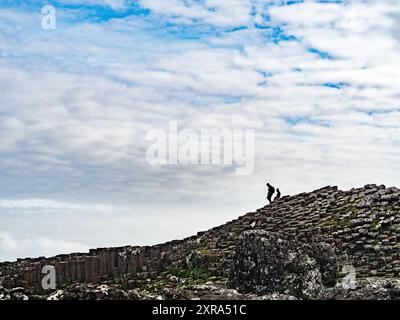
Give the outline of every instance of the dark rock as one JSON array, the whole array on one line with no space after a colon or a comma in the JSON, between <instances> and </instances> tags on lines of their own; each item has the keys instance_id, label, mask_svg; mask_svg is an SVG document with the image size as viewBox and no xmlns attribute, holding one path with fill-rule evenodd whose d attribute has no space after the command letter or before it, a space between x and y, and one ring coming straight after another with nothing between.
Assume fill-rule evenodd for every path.
<instances>
[{"instance_id":1,"label":"dark rock","mask_svg":"<svg viewBox=\"0 0 400 320\"><path fill-rule=\"evenodd\" d=\"M186 258L185 261L185 265L184 267L190 270L191 269L199 268L201 269L205 269L209 268L210 264L210 260L208 256L205 255L201 252L197 250L193 250Z\"/></svg>"},{"instance_id":2,"label":"dark rock","mask_svg":"<svg viewBox=\"0 0 400 320\"><path fill-rule=\"evenodd\" d=\"M310 254L316 261L319 267L319 270L321 274L321 280L323 285L327 287L331 287L335 286L338 278L338 265L336 255L334 250L332 246L328 244L324 243L318 243L311 246Z\"/></svg>"},{"instance_id":3,"label":"dark rock","mask_svg":"<svg viewBox=\"0 0 400 320\"><path fill-rule=\"evenodd\" d=\"M229 281L229 287L244 293L253 293L258 295L279 294L291 295L303 299L310 299L316 297L323 289L324 284L335 284L337 277L337 266L336 257L332 248L326 244L301 244L297 242L286 240L276 234L260 230L244 232L240 237L237 246Z\"/></svg>"}]
</instances>

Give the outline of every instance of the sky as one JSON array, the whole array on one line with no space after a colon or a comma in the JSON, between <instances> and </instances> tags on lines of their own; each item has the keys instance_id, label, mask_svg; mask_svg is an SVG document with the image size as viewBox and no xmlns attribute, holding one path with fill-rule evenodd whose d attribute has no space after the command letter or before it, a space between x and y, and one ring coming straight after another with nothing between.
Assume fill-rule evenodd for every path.
<instances>
[{"instance_id":1,"label":"sky","mask_svg":"<svg viewBox=\"0 0 400 320\"><path fill-rule=\"evenodd\" d=\"M283 195L310 191L329 185L336 185L345 190L371 183L399 186L400 99L400 3L396 0L365 1L173 0L69 0L46 1L0 0L0 261L88 250L93 247L129 245L148 245L185 237L226 222L266 205L266 181L280 188ZM178 165L152 166L146 161L147 133L154 128L167 129L170 121L177 121L181 129L250 129L255 131L254 173L246 176L237 176L233 165ZM56 11L56 30L42 28L42 7L52 5Z\"/></svg>"}]
</instances>

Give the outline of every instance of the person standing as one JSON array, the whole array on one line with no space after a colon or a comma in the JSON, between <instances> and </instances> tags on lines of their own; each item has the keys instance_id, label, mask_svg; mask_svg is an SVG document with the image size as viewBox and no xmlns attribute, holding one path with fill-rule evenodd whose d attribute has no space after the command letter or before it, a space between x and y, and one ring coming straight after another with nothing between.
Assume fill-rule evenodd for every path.
<instances>
[{"instance_id":1,"label":"person standing","mask_svg":"<svg viewBox=\"0 0 400 320\"><path fill-rule=\"evenodd\" d=\"M272 203L272 197L275 192L275 188L271 185L268 182L267 185L268 190L267 197L267 198L270 204Z\"/></svg>"}]
</instances>

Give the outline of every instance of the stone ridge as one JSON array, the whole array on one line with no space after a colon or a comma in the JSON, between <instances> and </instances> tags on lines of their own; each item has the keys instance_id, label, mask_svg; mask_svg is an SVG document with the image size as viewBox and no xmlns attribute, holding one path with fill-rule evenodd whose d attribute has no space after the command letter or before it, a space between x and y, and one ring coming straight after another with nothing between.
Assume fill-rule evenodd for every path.
<instances>
[{"instance_id":1,"label":"stone ridge","mask_svg":"<svg viewBox=\"0 0 400 320\"><path fill-rule=\"evenodd\" d=\"M279 233L285 238L308 242L323 241L333 245L341 264L352 264L356 269L358 279L373 276L392 278L399 276L400 272L400 200L400 190L396 188L385 188L385 186L367 185L362 188L342 191L335 187L327 187L307 193L284 197L263 208L222 225L182 240L176 240L153 246L131 246L93 249L86 253L76 253L56 256L49 258L41 257L34 259L19 259L15 262L0 263L0 284L7 288L22 287L37 293L41 292L41 270L44 265L52 265L56 268L57 284L85 282L98 283L105 280L119 278L143 272L158 273L175 266L195 251L204 252L209 258L208 270L224 279L228 278L237 242L241 234L247 230L258 229Z\"/></svg>"}]
</instances>

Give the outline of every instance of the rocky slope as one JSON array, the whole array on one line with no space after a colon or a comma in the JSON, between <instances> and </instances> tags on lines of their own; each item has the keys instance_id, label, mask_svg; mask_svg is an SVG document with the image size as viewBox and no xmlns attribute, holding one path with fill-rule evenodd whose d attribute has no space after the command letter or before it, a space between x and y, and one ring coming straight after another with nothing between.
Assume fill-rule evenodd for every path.
<instances>
[{"instance_id":1,"label":"rocky slope","mask_svg":"<svg viewBox=\"0 0 400 320\"><path fill-rule=\"evenodd\" d=\"M308 193L283 198L255 212L247 214L235 220L192 237L150 247L131 247L93 249L88 253L79 253L46 258L20 259L16 262L0 263L0 299L205 299L341 299L362 298L397 299L399 287L400 255L399 231L400 227L400 189L382 186L368 185L362 188L342 192L335 187L328 187ZM41 268L47 264L55 267L57 279L57 290L45 293L41 286ZM343 276L340 272L344 265L353 265L357 281L352 288L340 288Z\"/></svg>"}]
</instances>

